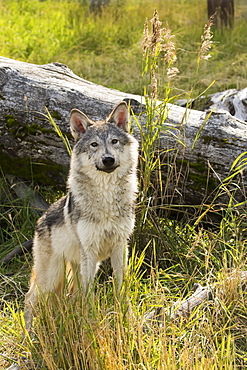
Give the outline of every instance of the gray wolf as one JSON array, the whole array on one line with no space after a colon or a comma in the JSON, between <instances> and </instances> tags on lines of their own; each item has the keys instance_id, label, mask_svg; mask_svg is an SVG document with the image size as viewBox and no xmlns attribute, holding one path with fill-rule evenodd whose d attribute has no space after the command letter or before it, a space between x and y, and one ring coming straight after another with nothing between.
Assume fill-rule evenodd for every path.
<instances>
[{"instance_id":1,"label":"gray wolf","mask_svg":"<svg viewBox=\"0 0 247 370\"><path fill-rule=\"evenodd\" d=\"M127 241L134 228L134 209L137 187L138 142L129 132L129 118L127 104L121 101L104 121L93 121L80 111L76 109L72 110L70 116L70 127L75 143L72 153L66 195L50 206L48 210L37 222L34 238L33 247L34 264L28 293L26 293L24 315L27 329L29 330L32 324L33 308L37 302L38 292L44 293L53 291L59 292L64 276L64 268L66 263L70 264L72 270L78 269L82 287L85 294L90 290L100 262L110 257L113 270L116 277L119 289L123 281L123 276L127 263Z\"/></svg>"}]
</instances>

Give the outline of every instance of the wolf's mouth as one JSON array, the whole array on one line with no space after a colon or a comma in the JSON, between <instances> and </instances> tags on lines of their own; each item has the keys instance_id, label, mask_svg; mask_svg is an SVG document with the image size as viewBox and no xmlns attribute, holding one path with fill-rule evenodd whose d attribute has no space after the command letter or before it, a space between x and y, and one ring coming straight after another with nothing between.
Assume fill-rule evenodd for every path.
<instances>
[{"instance_id":1,"label":"wolf's mouth","mask_svg":"<svg viewBox=\"0 0 247 370\"><path fill-rule=\"evenodd\" d=\"M111 173L112 172L118 167L120 166L107 167L101 168L97 166L97 168L96 166L97 170L102 171L107 173Z\"/></svg>"}]
</instances>

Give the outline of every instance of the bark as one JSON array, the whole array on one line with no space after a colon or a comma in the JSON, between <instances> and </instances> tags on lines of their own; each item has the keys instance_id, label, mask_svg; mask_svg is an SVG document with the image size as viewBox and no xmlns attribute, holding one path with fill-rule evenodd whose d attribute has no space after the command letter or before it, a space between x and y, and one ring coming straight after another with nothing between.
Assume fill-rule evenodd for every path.
<instances>
[{"instance_id":1,"label":"bark","mask_svg":"<svg viewBox=\"0 0 247 370\"><path fill-rule=\"evenodd\" d=\"M234 19L234 0L207 0L208 8L208 18L214 14L216 13L215 22L216 26L224 27L223 26L233 27Z\"/></svg>"},{"instance_id":2,"label":"bark","mask_svg":"<svg viewBox=\"0 0 247 370\"><path fill-rule=\"evenodd\" d=\"M90 10L94 12L99 12L103 9L101 8L104 7L108 5L109 1L110 0L90 0Z\"/></svg>"},{"instance_id":3,"label":"bark","mask_svg":"<svg viewBox=\"0 0 247 370\"><path fill-rule=\"evenodd\" d=\"M56 63L44 65L35 65L0 57L0 151L2 172L45 183L61 186L65 186L69 163L69 156L63 143L46 117L46 106L63 133L67 135L72 143L68 122L69 112L73 107L81 110L94 120L102 119L106 117L117 103L123 100L129 101L136 115L145 108L144 100L141 96L133 95L104 87L85 80L77 76L66 66ZM246 161L247 139L247 128L246 123L232 116L229 112L216 109L207 120L207 112L191 110L174 105L169 105L168 119L164 126L160 141L161 149L173 149L173 162L171 162L171 154L166 153L163 158L163 173L164 183L169 176L169 187L166 195L168 203L198 205L203 201L208 204L216 195L211 193L228 176L231 165L238 156L242 155L241 159ZM240 178L233 177L224 197L218 198L219 202L228 202L229 195L234 193L237 203L245 200L246 172L242 169ZM174 133L180 138L180 144L174 137ZM135 133L138 137L138 129L134 127ZM145 120L145 115L142 115L142 124ZM171 168L173 172L172 177L170 172Z\"/></svg>"}]
</instances>

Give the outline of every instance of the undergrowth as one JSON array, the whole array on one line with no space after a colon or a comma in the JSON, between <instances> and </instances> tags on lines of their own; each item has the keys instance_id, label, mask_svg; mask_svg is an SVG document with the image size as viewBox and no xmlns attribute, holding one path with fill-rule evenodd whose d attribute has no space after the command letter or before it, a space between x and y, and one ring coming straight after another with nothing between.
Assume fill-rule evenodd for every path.
<instances>
[{"instance_id":1,"label":"undergrowth","mask_svg":"<svg viewBox=\"0 0 247 370\"><path fill-rule=\"evenodd\" d=\"M0 294L3 299L0 314L0 366L4 368L13 361L21 364L23 357L30 362L22 368L39 365L41 369L58 370L76 369L80 370L151 369L185 369L191 370L234 369L245 368L247 359L246 326L247 316L246 293L239 283L229 283L229 271L239 272L246 269L246 212L242 204L236 204L234 191L230 190L236 178L247 166L242 156L233 161L228 177L218 185L210 204L202 204L192 216L188 205L180 209L180 219L174 219L172 202L175 194L171 191L181 175L177 154L184 144L183 137L178 135L173 126L165 124L169 105L177 97L173 88L174 80L180 79L181 69L179 62L177 45L168 25L164 29L155 10L151 34L146 23L145 30L143 73L147 86L145 92L146 111L139 117L133 116L132 123L139 127L141 144L140 161L140 188L137 205L137 216L135 232L130 241L130 254L129 269L120 295L116 293L114 282L103 268L96 280L94 291L86 303L79 291L72 299L65 290L61 299L52 294L47 297L40 297L32 337L21 337L24 326L23 311L23 298L26 291L31 262L29 256L16 258L9 266L1 266ZM1 207L1 256L32 236L36 217L31 211L28 201L25 205L15 198L3 176L0 183ZM216 286L217 292L208 304L198 306L188 318L172 319L172 307L191 295L195 282L205 286ZM205 60L201 57L215 51L208 33L208 39L204 38L196 53L195 73L198 77ZM218 209L217 222L203 223L215 201L225 193L229 198L224 210ZM160 152L157 145L164 129L176 144ZM145 316L157 307L163 307L165 314L161 322L147 320ZM95 27L95 18L100 26L103 14L90 17L86 27ZM27 1L22 1L20 9L21 13L29 12ZM113 32L107 37L116 39L119 29L115 30L112 20ZM165 165L167 169L165 182L161 175ZM199 91L191 90L188 97L193 93L200 95L205 88ZM48 191L45 196L51 200L56 197ZM208 41L208 46L202 54L203 41ZM95 44L92 54L97 56L99 50ZM119 39L117 43L126 44L131 41ZM126 18L129 13L113 13ZM213 25L208 23L205 31ZM81 47L87 43L81 40ZM145 125L140 124L144 117ZM77 7L85 6L77 3Z\"/></svg>"}]
</instances>

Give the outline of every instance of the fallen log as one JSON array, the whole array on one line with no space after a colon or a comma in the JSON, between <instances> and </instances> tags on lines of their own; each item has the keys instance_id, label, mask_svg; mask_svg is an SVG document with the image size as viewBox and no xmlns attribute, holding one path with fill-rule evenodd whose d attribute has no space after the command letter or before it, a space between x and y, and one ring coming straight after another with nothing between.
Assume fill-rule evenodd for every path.
<instances>
[{"instance_id":1,"label":"fallen log","mask_svg":"<svg viewBox=\"0 0 247 370\"><path fill-rule=\"evenodd\" d=\"M115 104L122 100L130 101L137 115L144 108L144 100L141 96L133 95L94 84L75 75L68 67L58 63L53 63L45 65L35 65L0 57L0 146L1 166L3 173L9 173L29 179L58 186L65 186L69 162L69 156L62 141L58 136L47 117L46 107L63 133L67 135L72 144L68 121L69 112L73 108L77 108L83 111L91 118L95 120L104 118L112 109ZM161 149L167 150L163 158L163 178L169 177L169 185L165 202L182 205L192 205L209 204L215 197L215 187L222 185L220 190L221 198L217 198L218 203L227 203L232 194L236 200L235 204L245 202L245 189L247 182L245 166L247 147L247 128L246 123L232 116L228 111L216 110L211 114L202 111L192 110L169 104L168 118L164 124L160 141ZM236 171L237 165L242 165L241 170L226 183L223 182L229 175L229 170L234 160L240 158L232 172ZM168 153L172 147L175 160L171 161ZM138 137L138 128L134 127L135 132ZM180 142L174 137L174 133L179 137ZM142 124L145 120L145 115L142 115ZM167 174L172 169L173 173Z\"/></svg>"}]
</instances>

